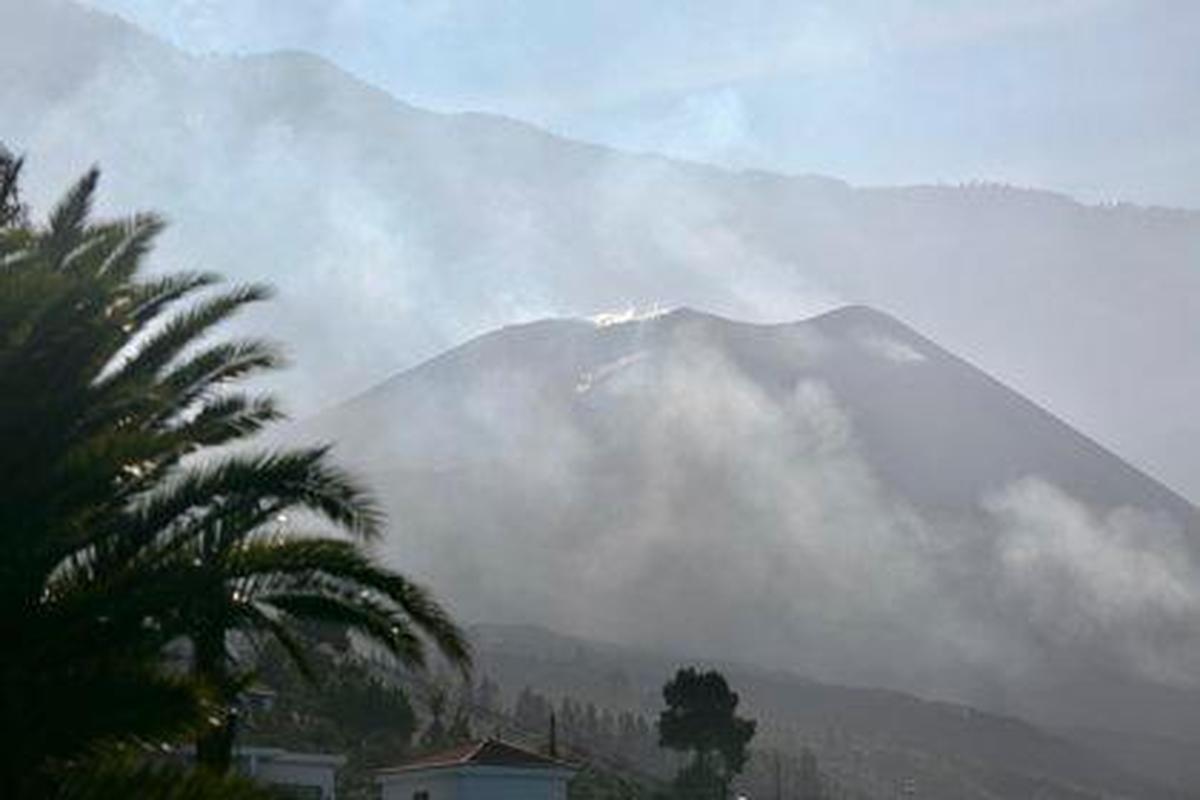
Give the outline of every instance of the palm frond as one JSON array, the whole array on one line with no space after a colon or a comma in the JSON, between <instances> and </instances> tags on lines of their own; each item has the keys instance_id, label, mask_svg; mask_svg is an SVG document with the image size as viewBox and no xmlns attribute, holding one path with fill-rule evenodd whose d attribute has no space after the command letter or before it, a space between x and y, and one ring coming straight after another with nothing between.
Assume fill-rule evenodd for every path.
<instances>
[{"instance_id":1,"label":"palm frond","mask_svg":"<svg viewBox=\"0 0 1200 800\"><path fill-rule=\"evenodd\" d=\"M39 254L52 265L58 265L65 254L78 245L84 233L94 194L99 178L99 170L93 167L72 187L50 215L47 234L39 241Z\"/></svg>"},{"instance_id":2,"label":"palm frond","mask_svg":"<svg viewBox=\"0 0 1200 800\"><path fill-rule=\"evenodd\" d=\"M133 302L129 315L131 321L137 326L132 332L140 331L142 326L159 316L167 307L188 295L214 285L221 280L215 273L193 272L180 272L136 285L131 292Z\"/></svg>"},{"instance_id":3,"label":"palm frond","mask_svg":"<svg viewBox=\"0 0 1200 800\"><path fill-rule=\"evenodd\" d=\"M237 612L242 618L245 629L260 630L270 635L283 649L287 656L303 677L311 682L315 682L316 676L311 660L307 654L305 646L295 634L289 624L290 620L282 617L278 610L268 605L252 601L241 604Z\"/></svg>"},{"instance_id":4,"label":"palm frond","mask_svg":"<svg viewBox=\"0 0 1200 800\"><path fill-rule=\"evenodd\" d=\"M241 393L225 395L205 404L195 417L176 429L175 435L197 447L216 447L258 432L271 423L286 418L271 396L250 397Z\"/></svg>"},{"instance_id":5,"label":"palm frond","mask_svg":"<svg viewBox=\"0 0 1200 800\"><path fill-rule=\"evenodd\" d=\"M165 228L165 221L156 214L138 214L115 224L119 235L115 246L111 248L97 268L96 272L108 281L125 283L131 280L140 268L141 260L152 249L153 241Z\"/></svg>"},{"instance_id":6,"label":"palm frond","mask_svg":"<svg viewBox=\"0 0 1200 800\"><path fill-rule=\"evenodd\" d=\"M215 326L227 320L246 305L268 299L272 291L263 286L249 285L235 288L207 300L171 319L161 330L151 335L124 364L118 368L116 380L127 379L134 374L155 375L165 368L185 350Z\"/></svg>"},{"instance_id":7,"label":"palm frond","mask_svg":"<svg viewBox=\"0 0 1200 800\"><path fill-rule=\"evenodd\" d=\"M331 587L313 588L313 591L284 592L260 597L258 602L272 606L301 620L326 623L358 632L382 646L402 663L419 668L426 664L425 643L411 631L408 621L387 606L366 595L355 596L349 593L340 593Z\"/></svg>"},{"instance_id":8,"label":"palm frond","mask_svg":"<svg viewBox=\"0 0 1200 800\"><path fill-rule=\"evenodd\" d=\"M366 592L373 597L392 606L424 634L430 637L447 660L463 669L470 669L471 651L466 636L441 605L435 601L427 590L398 573L383 567L353 542L324 538L291 538L278 540L270 539L246 542L227 554L225 568L230 576L241 577L257 575L285 576L293 579L292 586L304 587L306 579L320 583L334 581L352 591Z\"/></svg>"},{"instance_id":9,"label":"palm frond","mask_svg":"<svg viewBox=\"0 0 1200 800\"><path fill-rule=\"evenodd\" d=\"M197 401L224 384L244 378L256 372L278 368L283 362L279 349L272 344L259 340L244 340L232 342L223 342L201 351L175 367L161 378L161 384L173 399L170 413L160 415L153 421L157 422L169 420L173 415L186 411Z\"/></svg>"},{"instance_id":10,"label":"palm frond","mask_svg":"<svg viewBox=\"0 0 1200 800\"><path fill-rule=\"evenodd\" d=\"M347 473L327 461L327 446L285 452L230 456L216 463L187 471L159 492L148 498L133 514L131 527L148 530L168 529L182 517L198 510L204 510L201 519L189 528L194 532L230 514L250 514L244 521L256 526L290 509L312 512L353 535L368 539L377 537L381 531L382 515L373 497Z\"/></svg>"}]
</instances>

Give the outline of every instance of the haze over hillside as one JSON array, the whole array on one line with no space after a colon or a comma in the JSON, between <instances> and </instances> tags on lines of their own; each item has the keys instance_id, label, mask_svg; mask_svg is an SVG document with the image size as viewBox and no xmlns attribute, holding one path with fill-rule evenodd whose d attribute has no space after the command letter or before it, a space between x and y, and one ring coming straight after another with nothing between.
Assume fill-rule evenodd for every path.
<instances>
[{"instance_id":1,"label":"haze over hillside","mask_svg":"<svg viewBox=\"0 0 1200 800\"><path fill-rule=\"evenodd\" d=\"M757 747L764 756L747 771L748 796L772 796L777 774L771 755L796 753L803 745L814 748L824 769L847 778L849 785L874 797L892 797L895 786L908 780L919 787L920 796L934 800L1027 800L1031 797L1078 800L1097 797L1190 797L1199 774L1187 744L1119 737L1106 747L1095 749L1020 721L957 705L922 700L894 692L822 684L782 671L769 671L735 662L702 662L723 672L738 689L744 711L759 720ZM631 710L652 717L661 706L662 676L671 674L680 660L678 655L584 640L529 626L481 625L472 629L481 674L498 684L510 709L521 692L531 687L552 702L562 697L612 712ZM1157 760L1145 759L1145 753L1158 754Z\"/></svg>"},{"instance_id":2,"label":"haze over hillside","mask_svg":"<svg viewBox=\"0 0 1200 800\"><path fill-rule=\"evenodd\" d=\"M188 56L108 16L57 0L6 0L0 38L0 139L29 155L27 190L40 209L86 166L99 161L106 169L104 196L110 209L154 208L174 220L160 264L219 269L235 278L271 280L281 288L280 301L248 323L290 342L297 366L283 384L295 409L323 407L472 334L510 322L623 308L688 305L752 321L788 320L850 301L890 310L1193 498L1200 495L1200 434L1193 407L1200 390L1200 269L1200 215L1191 212L1083 206L1058 195L993 187L862 189L824 178L734 172L617 152L557 138L511 120L474 114L437 115L406 105L311 56L293 53L240 58Z\"/></svg>"},{"instance_id":3,"label":"haze over hillside","mask_svg":"<svg viewBox=\"0 0 1200 800\"><path fill-rule=\"evenodd\" d=\"M1200 711L1194 676L1200 673L1200 641L1193 622L1200 609L1200 520L1190 503L892 317L854 306L791 325L751 325L688 310L628 321L549 320L494 331L402 374L286 434L338 442L338 455L373 478L395 521L388 553L447 593L467 618L540 624L579 634L791 669L825 680L902 689L1065 726L1122 729L1194 738Z\"/></svg>"}]
</instances>

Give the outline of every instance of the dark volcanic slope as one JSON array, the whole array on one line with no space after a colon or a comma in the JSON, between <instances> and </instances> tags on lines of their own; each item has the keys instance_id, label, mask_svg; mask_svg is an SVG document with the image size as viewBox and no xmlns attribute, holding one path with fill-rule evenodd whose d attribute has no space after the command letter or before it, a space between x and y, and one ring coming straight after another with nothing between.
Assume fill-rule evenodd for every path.
<instances>
[{"instance_id":1,"label":"dark volcanic slope","mask_svg":"<svg viewBox=\"0 0 1200 800\"><path fill-rule=\"evenodd\" d=\"M497 456L496 428L537 428L541 405L603 429L596 417L611 412L612 398L603 395L603 383L699 346L719 351L736 371L772 397L786 397L800 381L817 380L831 388L846 411L876 473L916 505L929 510L974 511L984 494L1031 475L1046 479L1090 505L1104 509L1127 506L1164 511L1184 525L1195 525L1196 510L1188 501L1137 470L1078 431L887 314L862 306L850 306L798 323L775 325L744 324L683 308L650 320L599 326L588 321L554 320L507 328L482 337L396 377L315 420L311 430L326 428L357 458L392 466L407 462L452 464ZM407 416L402 425L381 422L388 408L403 409ZM487 395L498 407L472 413L469 406Z\"/></svg>"},{"instance_id":2,"label":"dark volcanic slope","mask_svg":"<svg viewBox=\"0 0 1200 800\"><path fill-rule=\"evenodd\" d=\"M1199 610L1195 509L1076 431L885 314L856 306L792 325L750 325L688 310L613 325L576 320L542 322L496 330L409 371L305 424L299 435L338 441L340 454L370 474L394 513L394 556L436 584L468 617L534 623L610 639L671 645L683 651L786 667L843 682L885 686L968 702L1057 724L1197 737L1200 707L1189 689L1200 655L1191 620Z\"/></svg>"},{"instance_id":3,"label":"dark volcanic slope","mask_svg":"<svg viewBox=\"0 0 1200 800\"><path fill-rule=\"evenodd\" d=\"M839 344L839 353L826 361L817 372L847 403L876 470L920 506L962 509L976 502L984 493L1030 475L1045 478L1093 506L1103 508L1127 505L1165 511L1184 523L1194 525L1196 511L1189 502L1042 409L893 318L865 307L850 307L819 317L808 323ZM864 348L884 358L862 358Z\"/></svg>"}]
</instances>

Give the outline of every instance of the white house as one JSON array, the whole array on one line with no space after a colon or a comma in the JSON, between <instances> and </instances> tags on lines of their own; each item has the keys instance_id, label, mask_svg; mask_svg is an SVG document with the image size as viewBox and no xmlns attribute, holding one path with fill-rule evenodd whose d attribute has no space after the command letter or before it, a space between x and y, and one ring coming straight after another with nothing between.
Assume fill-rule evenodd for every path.
<instances>
[{"instance_id":1,"label":"white house","mask_svg":"<svg viewBox=\"0 0 1200 800\"><path fill-rule=\"evenodd\" d=\"M262 783L280 790L284 797L297 800L335 800L335 773L345 762L345 757L337 755L293 752L278 748L260 747L238 747L234 754L234 765L236 770Z\"/></svg>"},{"instance_id":2,"label":"white house","mask_svg":"<svg viewBox=\"0 0 1200 800\"><path fill-rule=\"evenodd\" d=\"M335 785L336 771L346 763L345 756L320 753L301 753L274 747L238 746L233 751L232 768L239 773L278 790L281 795L289 800L336 800ZM173 757L191 765L195 760L195 748L190 746L176 751Z\"/></svg>"},{"instance_id":3,"label":"white house","mask_svg":"<svg viewBox=\"0 0 1200 800\"><path fill-rule=\"evenodd\" d=\"M504 742L489 739L428 756L393 768L378 771L377 778L381 791L381 800L566 800L568 782L577 770L568 764Z\"/></svg>"}]
</instances>

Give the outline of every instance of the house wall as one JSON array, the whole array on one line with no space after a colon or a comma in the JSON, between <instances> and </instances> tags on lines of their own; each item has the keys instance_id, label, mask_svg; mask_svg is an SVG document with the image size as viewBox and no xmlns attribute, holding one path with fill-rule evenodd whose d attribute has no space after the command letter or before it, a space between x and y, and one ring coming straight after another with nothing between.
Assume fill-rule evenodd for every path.
<instances>
[{"instance_id":1,"label":"house wall","mask_svg":"<svg viewBox=\"0 0 1200 800\"><path fill-rule=\"evenodd\" d=\"M331 754L299 753L271 747L237 747L233 754L233 768L239 773L267 785L286 787L291 790L286 796L300 800L336 800L336 771L346 762L343 757ZM184 763L194 764L195 756L194 749L189 748L178 753L177 757Z\"/></svg>"},{"instance_id":2,"label":"house wall","mask_svg":"<svg viewBox=\"0 0 1200 800\"><path fill-rule=\"evenodd\" d=\"M332 766L320 764L298 763L272 759L258 761L254 777L264 783L275 786L282 786L295 789L296 797L306 800L335 800L335 771Z\"/></svg>"},{"instance_id":3,"label":"house wall","mask_svg":"<svg viewBox=\"0 0 1200 800\"><path fill-rule=\"evenodd\" d=\"M428 792L427 800L565 800L567 783L572 773L566 770L528 769L473 766L450 769L436 769L381 776L382 800L418 800L417 792Z\"/></svg>"},{"instance_id":4,"label":"house wall","mask_svg":"<svg viewBox=\"0 0 1200 800\"><path fill-rule=\"evenodd\" d=\"M550 778L544 775L533 775L501 774L499 775L471 775L462 777L460 785L462 791L456 800L566 800L566 780L562 778Z\"/></svg>"}]
</instances>

